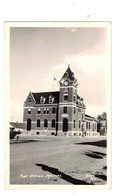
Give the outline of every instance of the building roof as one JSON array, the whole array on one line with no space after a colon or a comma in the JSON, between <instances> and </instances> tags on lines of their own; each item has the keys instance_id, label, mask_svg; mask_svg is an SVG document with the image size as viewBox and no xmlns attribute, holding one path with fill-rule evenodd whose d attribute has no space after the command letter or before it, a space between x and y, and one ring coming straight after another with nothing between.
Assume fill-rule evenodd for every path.
<instances>
[{"instance_id":1,"label":"building roof","mask_svg":"<svg viewBox=\"0 0 121 195\"><path fill-rule=\"evenodd\" d=\"M95 118L89 115L85 114L85 117L88 117L93 119Z\"/></svg>"},{"instance_id":2,"label":"building roof","mask_svg":"<svg viewBox=\"0 0 121 195\"><path fill-rule=\"evenodd\" d=\"M65 78L65 77L71 80L72 81L76 80L73 72L71 70L69 65L66 71L61 79Z\"/></svg>"},{"instance_id":3,"label":"building roof","mask_svg":"<svg viewBox=\"0 0 121 195\"><path fill-rule=\"evenodd\" d=\"M53 103L59 103L59 91L50 91L52 92L47 92L33 93L31 94L33 95L36 102L36 104L40 104L40 97L44 97L45 99L44 105L45 104L49 104L49 98L51 95L54 99Z\"/></svg>"},{"instance_id":4,"label":"building roof","mask_svg":"<svg viewBox=\"0 0 121 195\"><path fill-rule=\"evenodd\" d=\"M10 122L10 125L14 128L24 129L24 124L23 123L15 122Z\"/></svg>"},{"instance_id":5,"label":"building roof","mask_svg":"<svg viewBox=\"0 0 121 195\"><path fill-rule=\"evenodd\" d=\"M91 120L98 121L95 119L96 118L89 115L85 114L85 117L90 119Z\"/></svg>"}]
</instances>

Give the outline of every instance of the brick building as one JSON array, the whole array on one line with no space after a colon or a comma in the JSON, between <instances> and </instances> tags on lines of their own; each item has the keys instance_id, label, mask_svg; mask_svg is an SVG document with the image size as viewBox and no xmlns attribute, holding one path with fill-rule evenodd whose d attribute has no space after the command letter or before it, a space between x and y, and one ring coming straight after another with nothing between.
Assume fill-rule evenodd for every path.
<instances>
[{"instance_id":1,"label":"brick building","mask_svg":"<svg viewBox=\"0 0 121 195\"><path fill-rule=\"evenodd\" d=\"M33 134L37 134L60 135L65 135L63 134L72 135L96 135L97 133L97 123L95 119L95 118L85 114L85 110L86 108L84 103L84 99L78 95L77 90L77 88L78 84L73 72L71 70L69 65L68 68L59 82L60 86L60 91L44 92L35 93L31 92L29 93L25 102L24 103L24 112L23 121L25 125L25 129L30 133Z\"/></svg>"}]
</instances>

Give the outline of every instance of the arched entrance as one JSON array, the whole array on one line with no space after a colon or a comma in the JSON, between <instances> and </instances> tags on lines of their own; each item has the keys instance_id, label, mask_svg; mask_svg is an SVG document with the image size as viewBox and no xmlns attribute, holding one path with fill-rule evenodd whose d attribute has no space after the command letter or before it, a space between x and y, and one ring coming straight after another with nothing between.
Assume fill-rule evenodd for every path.
<instances>
[{"instance_id":1,"label":"arched entrance","mask_svg":"<svg viewBox=\"0 0 121 195\"><path fill-rule=\"evenodd\" d=\"M31 119L29 117L27 120L27 131L30 131L31 129Z\"/></svg>"},{"instance_id":2,"label":"arched entrance","mask_svg":"<svg viewBox=\"0 0 121 195\"><path fill-rule=\"evenodd\" d=\"M68 130L68 120L69 119L65 118L63 120L63 132L67 132Z\"/></svg>"}]
</instances>

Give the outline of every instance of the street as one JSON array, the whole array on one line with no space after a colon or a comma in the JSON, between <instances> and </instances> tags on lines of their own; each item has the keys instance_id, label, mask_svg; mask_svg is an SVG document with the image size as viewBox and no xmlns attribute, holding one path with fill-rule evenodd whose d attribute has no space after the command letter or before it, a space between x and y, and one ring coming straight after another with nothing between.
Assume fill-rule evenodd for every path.
<instances>
[{"instance_id":1,"label":"street","mask_svg":"<svg viewBox=\"0 0 121 195\"><path fill-rule=\"evenodd\" d=\"M83 137L85 138L79 137L61 137L57 136L45 137L40 136L39 139L31 140L28 143L26 140L22 142L14 142L10 144L10 184L54 184L77 185L96 185L105 184L107 179L106 173L107 169L106 158L106 137Z\"/></svg>"}]
</instances>

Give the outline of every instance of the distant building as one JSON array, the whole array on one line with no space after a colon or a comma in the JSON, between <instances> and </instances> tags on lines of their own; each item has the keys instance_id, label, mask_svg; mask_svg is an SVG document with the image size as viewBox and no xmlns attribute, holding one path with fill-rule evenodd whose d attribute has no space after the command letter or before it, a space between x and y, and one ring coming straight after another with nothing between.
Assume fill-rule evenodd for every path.
<instances>
[{"instance_id":1,"label":"distant building","mask_svg":"<svg viewBox=\"0 0 121 195\"><path fill-rule=\"evenodd\" d=\"M16 131L23 131L25 128L25 124L24 123L14 122L10 122L10 127L13 132L13 130Z\"/></svg>"},{"instance_id":2,"label":"distant building","mask_svg":"<svg viewBox=\"0 0 121 195\"><path fill-rule=\"evenodd\" d=\"M63 134L72 135L78 135L82 136L83 134L88 135L96 135L97 133L97 122L94 117L85 114L85 110L86 108L84 103L84 99L78 95L77 90L77 88L78 84L73 72L71 70L69 65L66 71L59 82L60 86L60 91L42 92L36 93L30 92L27 97L24 103L24 112L23 121L25 125L25 130L30 133L32 134L36 134L59 135L65 135Z\"/></svg>"}]
</instances>

